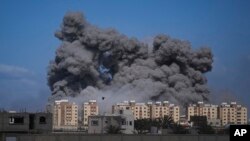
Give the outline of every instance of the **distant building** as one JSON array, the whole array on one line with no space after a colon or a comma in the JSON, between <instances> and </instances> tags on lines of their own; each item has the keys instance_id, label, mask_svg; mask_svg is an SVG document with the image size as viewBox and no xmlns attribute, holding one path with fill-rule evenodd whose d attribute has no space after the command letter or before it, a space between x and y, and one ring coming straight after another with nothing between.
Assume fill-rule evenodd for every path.
<instances>
[{"instance_id":1,"label":"distant building","mask_svg":"<svg viewBox=\"0 0 250 141\"><path fill-rule=\"evenodd\" d=\"M247 108L237 104L236 102L231 102L231 104L223 103L220 106L216 105L208 104L204 104L203 102L199 102L196 104L191 104L187 107L188 111L187 109L188 120L190 121L190 117L193 116L206 116L207 118L207 123L208 125L217 126L224 126L228 124L247 124Z\"/></svg>"},{"instance_id":2,"label":"distant building","mask_svg":"<svg viewBox=\"0 0 250 141\"><path fill-rule=\"evenodd\" d=\"M180 110L179 106L177 106L173 104L169 104L169 102L167 101L153 103L154 102L142 103L137 103L133 100L129 102L127 101L122 102L124 103L117 103L117 104L112 106L112 112L114 112L116 110L121 109L132 110L132 112L134 116L135 119L144 119L149 118L153 119L158 118L162 118L165 116L171 116L175 122L179 122Z\"/></svg>"},{"instance_id":3,"label":"distant building","mask_svg":"<svg viewBox=\"0 0 250 141\"><path fill-rule=\"evenodd\" d=\"M132 107L131 108L133 112L132 112L134 116L135 119L141 119L150 118L151 116L151 105L150 105L143 103L134 103L132 100L131 105Z\"/></svg>"},{"instance_id":4,"label":"distant building","mask_svg":"<svg viewBox=\"0 0 250 141\"><path fill-rule=\"evenodd\" d=\"M199 102L196 104L190 104L187 108L188 121L190 121L192 116L205 116L207 119L208 124L207 122L207 124L214 126L220 126L220 123L218 111L218 105L206 104L202 103L204 102Z\"/></svg>"},{"instance_id":5,"label":"distant building","mask_svg":"<svg viewBox=\"0 0 250 141\"><path fill-rule=\"evenodd\" d=\"M152 104L152 114L151 118L153 119L158 118L163 118L164 116L168 116L173 117L171 118L175 121L173 122L179 122L180 118L180 107L173 104L169 104L169 102L167 101L163 101L163 103L161 102L157 102L154 104Z\"/></svg>"},{"instance_id":6,"label":"distant building","mask_svg":"<svg viewBox=\"0 0 250 141\"><path fill-rule=\"evenodd\" d=\"M30 113L24 112L20 113L14 112L1 112L0 110L0 133L31 133L48 133L52 131L52 114L48 113L41 113L43 112L35 113Z\"/></svg>"},{"instance_id":7,"label":"distant building","mask_svg":"<svg viewBox=\"0 0 250 141\"><path fill-rule=\"evenodd\" d=\"M89 116L88 122L88 133L93 134L98 134L107 133L108 131L108 127L111 126L115 127L119 129L120 129L121 133L128 134L132 134L134 130L134 119L131 111L129 110L117 110L119 111L115 111L115 113L111 115L103 115L93 116Z\"/></svg>"},{"instance_id":8,"label":"distant building","mask_svg":"<svg viewBox=\"0 0 250 141\"><path fill-rule=\"evenodd\" d=\"M193 116L206 116L208 120L213 119L218 119L218 105L206 104L205 104L202 102L198 102L198 104L191 104L188 106L188 110L186 111L188 111L187 116L188 114L188 120L190 120L190 117Z\"/></svg>"},{"instance_id":9,"label":"distant building","mask_svg":"<svg viewBox=\"0 0 250 141\"><path fill-rule=\"evenodd\" d=\"M219 108L219 115L221 122L222 126L229 124L247 124L247 108L242 106L243 105L239 105L235 102L231 102L231 104L228 104L224 102L224 104L223 102Z\"/></svg>"},{"instance_id":10,"label":"distant building","mask_svg":"<svg viewBox=\"0 0 250 141\"><path fill-rule=\"evenodd\" d=\"M76 130L78 126L78 107L75 103L71 103L67 101L69 100L57 100L59 101L55 101L53 112L53 129L57 130L59 129L66 130L64 129L72 130Z\"/></svg>"},{"instance_id":11,"label":"distant building","mask_svg":"<svg viewBox=\"0 0 250 141\"><path fill-rule=\"evenodd\" d=\"M82 111L83 118L82 116L83 124L84 126L88 126L88 117L91 116L98 115L99 113L99 108L97 104L96 100L89 100L89 102L85 102L83 105L83 113Z\"/></svg>"}]
</instances>

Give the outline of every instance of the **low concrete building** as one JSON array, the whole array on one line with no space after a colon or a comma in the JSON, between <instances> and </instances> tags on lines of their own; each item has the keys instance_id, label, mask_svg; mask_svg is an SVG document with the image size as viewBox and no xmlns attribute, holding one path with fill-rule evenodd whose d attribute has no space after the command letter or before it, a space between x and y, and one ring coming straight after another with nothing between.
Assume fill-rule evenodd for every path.
<instances>
[{"instance_id":1,"label":"low concrete building","mask_svg":"<svg viewBox=\"0 0 250 141\"><path fill-rule=\"evenodd\" d=\"M120 116L106 115L102 115L104 116L89 116L88 123L89 121L88 126L88 133L91 134L100 134L107 133L107 128L112 125L112 126L116 127L120 127L121 126L121 122L122 120Z\"/></svg>"},{"instance_id":2,"label":"low concrete building","mask_svg":"<svg viewBox=\"0 0 250 141\"><path fill-rule=\"evenodd\" d=\"M48 113L29 113L25 112L21 113L11 112L0 112L0 132L11 133L25 133L29 132L42 133L47 133L52 131L52 114Z\"/></svg>"},{"instance_id":3,"label":"low concrete building","mask_svg":"<svg viewBox=\"0 0 250 141\"><path fill-rule=\"evenodd\" d=\"M121 133L128 134L132 134L134 131L134 117L131 110L117 110L119 111L115 111L114 114L110 115L89 116L88 122L89 120L88 127L88 133L93 134L99 134L108 133L108 127L112 126L120 129Z\"/></svg>"},{"instance_id":4,"label":"low concrete building","mask_svg":"<svg viewBox=\"0 0 250 141\"><path fill-rule=\"evenodd\" d=\"M133 134L134 130L134 118L133 114L131 110L118 110L114 112L114 115L121 116L122 119L121 128L122 133L127 134Z\"/></svg>"}]
</instances>

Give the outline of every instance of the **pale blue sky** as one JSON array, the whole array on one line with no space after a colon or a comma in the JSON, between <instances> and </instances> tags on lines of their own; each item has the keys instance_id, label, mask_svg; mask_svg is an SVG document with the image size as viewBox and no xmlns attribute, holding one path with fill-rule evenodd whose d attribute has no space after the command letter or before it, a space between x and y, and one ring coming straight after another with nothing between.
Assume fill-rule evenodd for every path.
<instances>
[{"instance_id":1,"label":"pale blue sky","mask_svg":"<svg viewBox=\"0 0 250 141\"><path fill-rule=\"evenodd\" d=\"M32 110L39 110L43 109L50 92L46 84L46 71L49 61L53 59L56 48L61 44L54 36L54 31L59 29L64 14L69 11L82 11L89 22L100 27L106 28L111 27L126 35L136 37L142 40L150 38L159 33L167 34L175 38L179 38L183 40L189 40L195 48L202 46L207 46L211 47L214 54L214 67L212 71L207 74L209 86L211 88L213 96L217 99L223 99L221 95L227 91L250 108L250 7L250 1L246 0L206 0L152 0L100 1L72 0L68 1L60 0L27 0L23 1L15 0L1 0L0 3L0 102L0 108L15 109L26 108Z\"/></svg>"}]
</instances>

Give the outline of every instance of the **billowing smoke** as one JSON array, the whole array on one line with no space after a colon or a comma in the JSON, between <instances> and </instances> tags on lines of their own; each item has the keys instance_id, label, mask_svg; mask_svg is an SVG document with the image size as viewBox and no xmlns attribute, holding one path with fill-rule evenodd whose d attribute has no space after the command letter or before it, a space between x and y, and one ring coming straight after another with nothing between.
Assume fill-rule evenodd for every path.
<instances>
[{"instance_id":1,"label":"billowing smoke","mask_svg":"<svg viewBox=\"0 0 250 141\"><path fill-rule=\"evenodd\" d=\"M63 42L57 50L55 59L50 63L48 73L48 83L53 95L49 98L49 102L66 97L82 102L91 99L96 99L104 105L100 107L109 106L114 103L132 99L140 102L162 100L168 100L174 103L183 105L201 100L208 100L209 91L207 87L207 81L204 74L212 69L213 56L209 48L201 48L193 51L189 42L171 38L165 35L158 35L154 38L153 45L148 45L134 38L130 38L112 29L101 29L88 23L81 13L67 13L64 18L60 30L55 33L55 36ZM153 46L152 50L148 52L148 46ZM106 100L101 101L102 96Z\"/></svg>"}]
</instances>

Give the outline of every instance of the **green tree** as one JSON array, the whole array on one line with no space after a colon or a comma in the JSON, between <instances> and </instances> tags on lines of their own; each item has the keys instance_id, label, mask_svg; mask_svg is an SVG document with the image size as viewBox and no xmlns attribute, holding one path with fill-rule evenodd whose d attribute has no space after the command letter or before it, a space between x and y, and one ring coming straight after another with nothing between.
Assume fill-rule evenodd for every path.
<instances>
[{"instance_id":1,"label":"green tree","mask_svg":"<svg viewBox=\"0 0 250 141\"><path fill-rule=\"evenodd\" d=\"M172 118L171 116L164 116L164 118L162 120L161 127L164 129L173 128L173 126L175 123Z\"/></svg>"},{"instance_id":2,"label":"green tree","mask_svg":"<svg viewBox=\"0 0 250 141\"><path fill-rule=\"evenodd\" d=\"M143 134L147 133L150 129L152 121L149 119L137 119L136 121L135 119L134 126L136 130L137 130L138 134Z\"/></svg>"},{"instance_id":3,"label":"green tree","mask_svg":"<svg viewBox=\"0 0 250 141\"><path fill-rule=\"evenodd\" d=\"M201 134L215 134L215 131L213 127L209 125L202 125L204 126L200 126L198 129L198 133Z\"/></svg>"},{"instance_id":4,"label":"green tree","mask_svg":"<svg viewBox=\"0 0 250 141\"><path fill-rule=\"evenodd\" d=\"M109 134L121 134L121 128L117 126L110 125L110 127L109 125L106 129L106 132Z\"/></svg>"},{"instance_id":5,"label":"green tree","mask_svg":"<svg viewBox=\"0 0 250 141\"><path fill-rule=\"evenodd\" d=\"M173 133L176 134L188 134L189 133L188 129L185 129L182 125L178 124L175 123L172 128L173 129Z\"/></svg>"}]
</instances>

